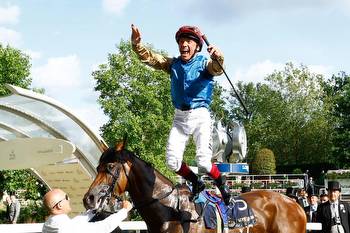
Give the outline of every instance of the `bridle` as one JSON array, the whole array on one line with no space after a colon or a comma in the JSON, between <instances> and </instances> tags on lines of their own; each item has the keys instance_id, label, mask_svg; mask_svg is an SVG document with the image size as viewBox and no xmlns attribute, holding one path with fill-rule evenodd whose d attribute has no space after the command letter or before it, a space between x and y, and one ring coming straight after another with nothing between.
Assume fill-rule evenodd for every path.
<instances>
[{"instance_id":1,"label":"bridle","mask_svg":"<svg viewBox=\"0 0 350 233\"><path fill-rule=\"evenodd\" d=\"M110 213L110 211L103 210L103 207L105 200L113 198L119 202L123 201L122 200L122 198L118 195L114 194L114 190L120 175L117 171L114 174L113 172L109 166L107 166L106 169L107 173L112 176L112 181L111 185L103 185L103 187L106 187L106 191L104 191L104 195L101 196L101 201L98 208L97 212L101 212L101 211L105 212ZM123 169L126 175L127 175L126 170L125 172L124 164L121 165L123 165ZM108 201L109 203L109 200Z\"/></svg>"},{"instance_id":2,"label":"bridle","mask_svg":"<svg viewBox=\"0 0 350 233\"><path fill-rule=\"evenodd\" d=\"M105 195L102 196L102 200L99 209L103 204L103 203L105 199L113 197L119 201L122 201L121 197L117 195L114 194L114 191L117 184L117 180L119 179L120 175L120 174L117 170L113 172L113 171L108 165L106 168L107 173L112 177L112 182L109 186L105 194ZM172 194L175 189L178 189L175 187L173 185L171 191L168 192L161 195L161 196L148 201L136 203L134 201L134 205L133 209L141 209L152 204L161 200L164 199ZM127 179L128 184L130 184L130 178L127 172L125 167L125 163L128 161L124 159L120 159L119 161L113 163L120 163L123 169L123 171Z\"/></svg>"}]
</instances>

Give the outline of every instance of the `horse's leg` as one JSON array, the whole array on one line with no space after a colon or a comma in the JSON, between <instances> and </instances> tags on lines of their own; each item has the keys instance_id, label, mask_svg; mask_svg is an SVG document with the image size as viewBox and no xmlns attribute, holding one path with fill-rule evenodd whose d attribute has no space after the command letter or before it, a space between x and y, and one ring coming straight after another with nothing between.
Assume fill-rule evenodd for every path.
<instances>
[{"instance_id":1,"label":"horse's leg","mask_svg":"<svg viewBox=\"0 0 350 233\"><path fill-rule=\"evenodd\" d=\"M202 221L199 221L195 223L191 223L190 226L189 233L217 233L217 230L215 229L206 229L205 226L203 219ZM220 233L222 233L221 231Z\"/></svg>"},{"instance_id":2,"label":"horse's leg","mask_svg":"<svg viewBox=\"0 0 350 233\"><path fill-rule=\"evenodd\" d=\"M180 223L177 221L169 221L167 222L166 222L160 230L161 233L182 233L184 232L182 227Z\"/></svg>"},{"instance_id":3,"label":"horse's leg","mask_svg":"<svg viewBox=\"0 0 350 233\"><path fill-rule=\"evenodd\" d=\"M189 224L189 227L184 229L180 222L176 221L169 221L165 223L164 223L160 230L161 233L216 233L216 230L207 229L206 230L204 225L201 221L197 223L193 223Z\"/></svg>"}]
</instances>

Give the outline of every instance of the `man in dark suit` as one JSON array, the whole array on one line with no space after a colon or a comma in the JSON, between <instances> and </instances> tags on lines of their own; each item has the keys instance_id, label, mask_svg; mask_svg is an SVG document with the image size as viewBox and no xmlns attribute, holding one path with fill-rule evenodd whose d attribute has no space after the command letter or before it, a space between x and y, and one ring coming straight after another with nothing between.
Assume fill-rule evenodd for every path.
<instances>
[{"instance_id":1,"label":"man in dark suit","mask_svg":"<svg viewBox=\"0 0 350 233\"><path fill-rule=\"evenodd\" d=\"M287 187L286 192L286 196L290 197L291 198L297 202L298 202L298 198L295 194L295 189L292 187Z\"/></svg>"},{"instance_id":2,"label":"man in dark suit","mask_svg":"<svg viewBox=\"0 0 350 233\"><path fill-rule=\"evenodd\" d=\"M304 188L301 188L299 191L298 198L298 202L301 207L305 210L308 206L309 208L309 205L308 194Z\"/></svg>"},{"instance_id":3,"label":"man in dark suit","mask_svg":"<svg viewBox=\"0 0 350 233\"><path fill-rule=\"evenodd\" d=\"M346 202L340 201L340 194L341 190L340 183L336 181L328 181L328 191L329 201L323 203L318 206L316 218L317 222L322 223L322 233L350 233L349 223L350 221L350 207Z\"/></svg>"},{"instance_id":4,"label":"man in dark suit","mask_svg":"<svg viewBox=\"0 0 350 233\"><path fill-rule=\"evenodd\" d=\"M320 198L318 199L320 199L320 203L323 203L328 201L328 194L325 192L320 194Z\"/></svg>"},{"instance_id":5,"label":"man in dark suit","mask_svg":"<svg viewBox=\"0 0 350 233\"><path fill-rule=\"evenodd\" d=\"M316 214L319 203L318 195L314 192L309 192L311 193L308 193L309 202L309 206L308 206L304 209L307 217L307 221L310 222L316 222Z\"/></svg>"}]
</instances>

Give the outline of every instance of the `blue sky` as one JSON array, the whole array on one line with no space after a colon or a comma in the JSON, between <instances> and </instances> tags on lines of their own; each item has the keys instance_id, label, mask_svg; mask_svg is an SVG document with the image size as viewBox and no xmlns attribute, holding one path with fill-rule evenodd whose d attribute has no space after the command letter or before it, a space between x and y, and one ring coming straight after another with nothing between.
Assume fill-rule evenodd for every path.
<instances>
[{"instance_id":1,"label":"blue sky","mask_svg":"<svg viewBox=\"0 0 350 233\"><path fill-rule=\"evenodd\" d=\"M118 42L130 39L130 26L132 22L140 28L143 42L150 43L156 48L164 50L174 56L178 55L177 45L174 39L174 34L181 25L197 25L212 43L217 45L224 52L226 70L233 82L242 81L261 82L266 75L283 68L285 63L292 62L298 65L302 63L316 73L324 74L326 78L341 71L349 73L350 65L350 0L219 0L215 1L203 0L170 1L166 0L5 0L0 0L0 43L18 48L30 55L32 64L31 75L33 79L33 87L44 87L47 95L56 99L71 109L96 131L107 120L97 103L98 93L93 91L94 83L91 73L98 65L106 61L108 53L115 53ZM223 76L217 79L223 86L228 87L227 79Z\"/></svg>"}]
</instances>

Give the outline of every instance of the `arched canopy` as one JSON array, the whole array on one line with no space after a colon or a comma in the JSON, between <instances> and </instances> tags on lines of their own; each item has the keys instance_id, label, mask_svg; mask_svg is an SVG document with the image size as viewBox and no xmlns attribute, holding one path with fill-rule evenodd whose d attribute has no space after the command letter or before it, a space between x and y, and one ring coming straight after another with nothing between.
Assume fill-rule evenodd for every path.
<instances>
[{"instance_id":1,"label":"arched canopy","mask_svg":"<svg viewBox=\"0 0 350 233\"><path fill-rule=\"evenodd\" d=\"M0 97L0 145L12 146L19 145L15 143L10 144L20 138L47 138L64 140L74 145L75 150L70 158L36 167L31 163L29 168L45 183L51 188L62 188L70 195L73 215L79 212L83 209L82 198L96 173L95 169L103 147L104 142L100 136L94 132L66 107L50 97L11 85L6 85L11 92L9 96ZM9 155L5 150L0 150L0 160L8 159ZM37 159L33 153L24 156L32 156L33 160ZM0 164L0 170L7 169ZM15 152L16 148L10 153ZM24 168L23 164L19 167ZM35 145L37 148L41 145Z\"/></svg>"}]
</instances>

